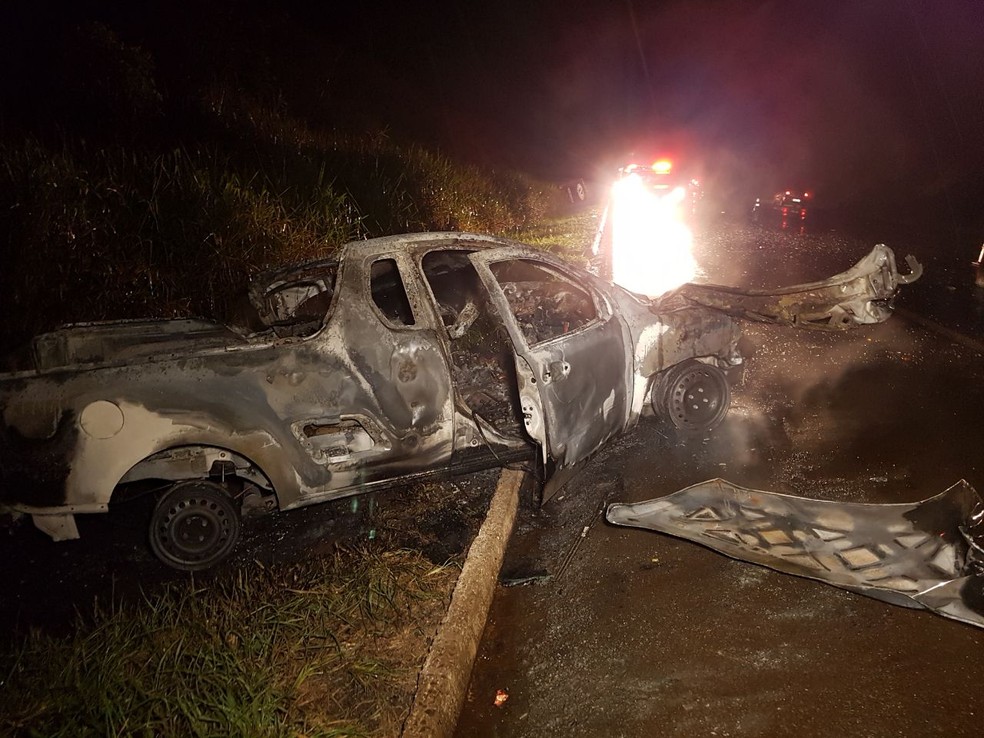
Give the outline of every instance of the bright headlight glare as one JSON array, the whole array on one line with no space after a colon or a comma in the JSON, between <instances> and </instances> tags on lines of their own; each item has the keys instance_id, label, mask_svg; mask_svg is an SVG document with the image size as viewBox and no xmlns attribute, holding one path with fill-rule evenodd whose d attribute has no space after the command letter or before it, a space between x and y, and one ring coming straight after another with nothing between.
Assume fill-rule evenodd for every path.
<instances>
[{"instance_id":1,"label":"bright headlight glare","mask_svg":"<svg viewBox=\"0 0 984 738\"><path fill-rule=\"evenodd\" d=\"M697 269L692 254L692 233L678 217L676 205L686 196L686 190L680 186L660 197L638 177L627 177L617 182L613 192L612 229L612 268L614 281L636 292L657 296L693 279Z\"/></svg>"}]
</instances>

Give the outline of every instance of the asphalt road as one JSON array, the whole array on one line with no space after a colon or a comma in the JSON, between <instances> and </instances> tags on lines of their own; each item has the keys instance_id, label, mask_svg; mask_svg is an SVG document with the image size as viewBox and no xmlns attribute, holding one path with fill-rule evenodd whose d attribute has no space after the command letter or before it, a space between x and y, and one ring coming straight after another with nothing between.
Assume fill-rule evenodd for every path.
<instances>
[{"instance_id":1,"label":"asphalt road","mask_svg":"<svg viewBox=\"0 0 984 738\"><path fill-rule=\"evenodd\" d=\"M743 386L736 389L729 419L709 437L683 442L651 419L592 459L559 497L540 510L524 505L509 549L456 735L463 736L587 736L984 735L984 710L979 686L984 680L984 630L733 560L691 543L643 530L609 526L597 512L605 502L647 500L717 476L741 485L823 499L863 502L909 502L935 495L962 478L984 491L984 363L979 353L896 316L885 324L832 335L746 322L746 345L751 354ZM872 246L834 233L802 234L719 225L698 238L698 257L709 281L759 286L826 277L851 265ZM932 293L940 284L930 279L910 286L908 299L931 308L947 300ZM502 706L493 705L497 689L509 694Z\"/></svg>"}]
</instances>

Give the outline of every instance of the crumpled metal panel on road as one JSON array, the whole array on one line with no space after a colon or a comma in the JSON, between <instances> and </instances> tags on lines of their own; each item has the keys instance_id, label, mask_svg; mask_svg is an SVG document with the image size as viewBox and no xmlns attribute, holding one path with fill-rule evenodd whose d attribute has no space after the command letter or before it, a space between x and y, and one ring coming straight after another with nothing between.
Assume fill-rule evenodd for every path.
<instances>
[{"instance_id":1,"label":"crumpled metal panel on road","mask_svg":"<svg viewBox=\"0 0 984 738\"><path fill-rule=\"evenodd\" d=\"M824 330L840 330L863 324L881 323L892 315L891 301L900 285L910 284L922 276L922 265L911 255L904 257L911 271L908 275L901 274L897 268L894 252L883 244L878 244L862 259L850 269L825 280L776 289L749 290L715 285L688 284L679 290L679 294L690 302L718 309L731 315L758 321L793 325Z\"/></svg>"},{"instance_id":2,"label":"crumpled metal panel on road","mask_svg":"<svg viewBox=\"0 0 984 738\"><path fill-rule=\"evenodd\" d=\"M606 519L613 524L651 529L696 542L736 559L757 563L779 571L821 581L900 606L928 609L948 618L984 628L984 505L975 490L963 480L936 496L911 504L868 504L825 501L744 488L719 478L691 486L663 498L631 504L614 503L607 508Z\"/></svg>"}]
</instances>

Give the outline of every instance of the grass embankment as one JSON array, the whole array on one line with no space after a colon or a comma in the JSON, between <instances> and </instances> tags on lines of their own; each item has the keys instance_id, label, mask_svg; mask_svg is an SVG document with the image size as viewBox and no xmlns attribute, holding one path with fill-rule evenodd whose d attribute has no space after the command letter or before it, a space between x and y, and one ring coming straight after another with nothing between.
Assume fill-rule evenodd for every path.
<instances>
[{"instance_id":1,"label":"grass embankment","mask_svg":"<svg viewBox=\"0 0 984 738\"><path fill-rule=\"evenodd\" d=\"M356 238L430 230L466 230L512 235L540 221L548 201L544 188L522 175L467 166L418 146L400 146L381 135L356 137L310 131L298 123L255 113L244 124L242 114L214 121L204 143L169 147L113 143L97 146L70 139L0 141L0 315L0 348L8 348L61 323L139 317L199 316L226 319L252 273L272 266L329 256L343 243Z\"/></svg>"},{"instance_id":2,"label":"grass embankment","mask_svg":"<svg viewBox=\"0 0 984 738\"><path fill-rule=\"evenodd\" d=\"M171 585L153 596L112 609L99 608L81 621L73 637L55 637L35 631L17 646L0 654L0 734L59 736L116 735L349 736L396 735L408 709L432 632L428 631L442 616L458 570L452 566L434 566L416 552L360 549L290 567L264 568L257 565L243 569L232 579L220 579L209 584Z\"/></svg>"},{"instance_id":3,"label":"grass embankment","mask_svg":"<svg viewBox=\"0 0 984 738\"><path fill-rule=\"evenodd\" d=\"M584 266L590 257L590 248L599 225L599 216L597 207L585 207L570 214L542 219L519 233L517 237L520 241L554 253L580 266Z\"/></svg>"}]
</instances>

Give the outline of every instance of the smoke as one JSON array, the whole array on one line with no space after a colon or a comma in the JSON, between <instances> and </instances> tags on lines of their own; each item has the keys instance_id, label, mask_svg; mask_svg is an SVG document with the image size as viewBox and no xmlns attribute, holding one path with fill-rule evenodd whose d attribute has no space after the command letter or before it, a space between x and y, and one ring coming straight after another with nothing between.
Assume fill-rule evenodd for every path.
<instances>
[{"instance_id":1,"label":"smoke","mask_svg":"<svg viewBox=\"0 0 984 738\"><path fill-rule=\"evenodd\" d=\"M802 461L801 468L785 468L786 475L806 474L807 465L819 470L849 454L848 466L857 465L860 474L882 477L884 473L874 468L885 465L890 454L881 446L876 454L867 450L866 428L878 427L881 417L892 417L895 404L909 402L905 389L918 385L919 367L932 356L923 337L895 316L886 323L834 332L809 331L800 328L740 321L743 337L740 346L746 361L745 382L735 391L730 418L713 436L741 468L768 468L771 458L780 451ZM829 233L800 235L764 228L738 229L730 225L700 234L696 256L704 269L704 281L746 288L780 287L825 279L852 266L868 252L871 244ZM914 413L908 422L936 424L940 418Z\"/></svg>"}]
</instances>

